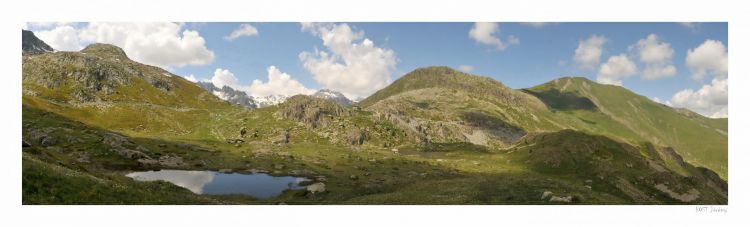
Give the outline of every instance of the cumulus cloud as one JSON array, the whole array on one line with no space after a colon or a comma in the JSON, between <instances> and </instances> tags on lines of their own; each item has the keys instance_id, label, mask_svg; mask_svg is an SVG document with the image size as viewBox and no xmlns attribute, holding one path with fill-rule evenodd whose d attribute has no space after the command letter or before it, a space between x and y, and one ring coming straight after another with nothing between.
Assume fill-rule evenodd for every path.
<instances>
[{"instance_id":1,"label":"cumulus cloud","mask_svg":"<svg viewBox=\"0 0 750 227\"><path fill-rule=\"evenodd\" d=\"M644 39L640 39L635 46L630 47L636 49L640 62L644 63L645 67L642 74L642 78L648 80L653 80L673 76L678 72L672 62L672 58L674 54L674 51L669 43L659 41L658 37L654 34L650 34Z\"/></svg>"},{"instance_id":2,"label":"cumulus cloud","mask_svg":"<svg viewBox=\"0 0 750 227\"><path fill-rule=\"evenodd\" d=\"M602 64L597 75L597 81L600 83L616 85L622 86L622 79L629 77L637 73L637 67L634 62L629 59L627 55L622 54L615 56L611 56L606 63Z\"/></svg>"},{"instance_id":3,"label":"cumulus cloud","mask_svg":"<svg viewBox=\"0 0 750 227\"><path fill-rule=\"evenodd\" d=\"M696 80L701 80L707 76L714 76L710 84L704 84L699 90L687 89L683 90L674 94L670 101L673 106L687 108L705 116L715 118L724 117L728 117L728 63L727 50L722 42L714 40L706 40L704 43L693 49L688 50L685 63L692 73L692 78Z\"/></svg>"},{"instance_id":4,"label":"cumulus cloud","mask_svg":"<svg viewBox=\"0 0 750 227\"><path fill-rule=\"evenodd\" d=\"M459 67L458 67L460 71L467 72L467 73L473 71L474 67L475 66L467 65L459 65Z\"/></svg>"},{"instance_id":5,"label":"cumulus cloud","mask_svg":"<svg viewBox=\"0 0 750 227\"><path fill-rule=\"evenodd\" d=\"M391 75L396 66L397 60L395 52L389 49L378 47L369 39L365 38L363 31L356 31L346 24L320 23L302 23L302 30L309 32L322 40L326 50L316 50L312 52L303 52L299 54L299 58L304 68L312 74L317 83L326 88L338 91L351 99L365 97L386 86L391 82Z\"/></svg>"},{"instance_id":6,"label":"cumulus cloud","mask_svg":"<svg viewBox=\"0 0 750 227\"><path fill-rule=\"evenodd\" d=\"M34 32L37 37L42 40L56 50L63 51L77 51L82 48L81 41L78 36L78 31L74 27L67 25L56 27L54 29Z\"/></svg>"},{"instance_id":7,"label":"cumulus cloud","mask_svg":"<svg viewBox=\"0 0 750 227\"><path fill-rule=\"evenodd\" d=\"M267 81L255 80L248 86L242 84L234 73L227 69L217 68L214 72L213 76L207 81L211 82L215 86L219 88L226 86L230 87L236 90L243 91L250 95L257 97L262 97L274 95L279 95L290 96L300 94L311 94L315 92L314 90L306 88L303 84L293 78L288 74L281 71L276 66L269 66L267 69ZM191 81L199 81L191 74L187 79Z\"/></svg>"},{"instance_id":8,"label":"cumulus cloud","mask_svg":"<svg viewBox=\"0 0 750 227\"><path fill-rule=\"evenodd\" d=\"M131 59L147 64L163 67L194 65L205 65L213 62L215 56L213 52L206 47L204 38L196 31L184 29L184 24L164 22L142 23L122 23L92 22L80 28L75 28L69 25L57 26L53 29L35 31L36 35L41 33L40 38L56 49L75 51L79 50L85 45L93 42L113 44L122 48Z\"/></svg>"},{"instance_id":9,"label":"cumulus cloud","mask_svg":"<svg viewBox=\"0 0 750 227\"><path fill-rule=\"evenodd\" d=\"M681 91L675 94L671 99L670 103L675 107L682 107L687 108L705 116L715 118L721 118L728 117L728 80L725 78L714 78L711 83L703 85L699 90L687 89Z\"/></svg>"},{"instance_id":10,"label":"cumulus cloud","mask_svg":"<svg viewBox=\"0 0 750 227\"><path fill-rule=\"evenodd\" d=\"M510 45L515 45L520 43L520 41L517 37L513 36L508 36L507 41L504 41L499 37L500 31L498 23L488 22L476 22L469 32L469 37L479 43L487 45L494 46L498 50L502 50L506 49Z\"/></svg>"},{"instance_id":11,"label":"cumulus cloud","mask_svg":"<svg viewBox=\"0 0 750 227\"><path fill-rule=\"evenodd\" d=\"M232 31L229 35L224 37L225 40L229 40L230 41L238 38L244 36L257 36L259 33L257 29L255 27L250 24L241 24L238 28Z\"/></svg>"},{"instance_id":12,"label":"cumulus cloud","mask_svg":"<svg viewBox=\"0 0 750 227\"><path fill-rule=\"evenodd\" d=\"M688 50L685 63L692 73L692 79L700 81L707 75L712 75L719 78L726 78L728 73L728 56L726 48L722 42L714 40L707 40L696 48Z\"/></svg>"},{"instance_id":13,"label":"cumulus cloud","mask_svg":"<svg viewBox=\"0 0 750 227\"><path fill-rule=\"evenodd\" d=\"M296 80L292 79L290 75L281 71L274 66L269 66L267 69L267 81L256 80L255 79L247 90L249 94L258 97L262 97L272 95L282 95L289 96L299 94L311 94L315 92L315 90L306 88L303 84Z\"/></svg>"},{"instance_id":14,"label":"cumulus cloud","mask_svg":"<svg viewBox=\"0 0 750 227\"><path fill-rule=\"evenodd\" d=\"M588 39L584 40L580 40L578 46L575 51L574 60L577 65L581 68L591 70L595 70L597 65L599 64L602 53L602 45L608 41L604 36L592 35Z\"/></svg>"},{"instance_id":15,"label":"cumulus cloud","mask_svg":"<svg viewBox=\"0 0 750 227\"><path fill-rule=\"evenodd\" d=\"M213 77L209 80L213 83L213 85L219 88L221 88L225 86L231 87L237 89L244 90L246 89L242 86L241 86L239 81L237 77L230 71L226 69L218 68L217 68L214 73Z\"/></svg>"}]
</instances>

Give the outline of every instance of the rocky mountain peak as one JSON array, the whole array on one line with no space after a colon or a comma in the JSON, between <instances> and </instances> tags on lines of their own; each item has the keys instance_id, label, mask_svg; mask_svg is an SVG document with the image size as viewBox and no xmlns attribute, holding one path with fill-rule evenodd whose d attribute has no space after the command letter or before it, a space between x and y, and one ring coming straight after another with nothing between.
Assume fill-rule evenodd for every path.
<instances>
[{"instance_id":1,"label":"rocky mountain peak","mask_svg":"<svg viewBox=\"0 0 750 227\"><path fill-rule=\"evenodd\" d=\"M34 35L33 31L22 30L22 49L23 53L37 54L38 53L53 52L54 49Z\"/></svg>"},{"instance_id":2,"label":"rocky mountain peak","mask_svg":"<svg viewBox=\"0 0 750 227\"><path fill-rule=\"evenodd\" d=\"M91 54L97 55L103 57L112 57L119 58L128 59L126 54L121 48L114 45L108 44L98 43L94 43L81 50L82 53Z\"/></svg>"},{"instance_id":3,"label":"rocky mountain peak","mask_svg":"<svg viewBox=\"0 0 750 227\"><path fill-rule=\"evenodd\" d=\"M328 89L321 89L312 95L312 97L330 100L345 106L349 106L353 104L353 101L349 99L344 95L340 92Z\"/></svg>"}]
</instances>

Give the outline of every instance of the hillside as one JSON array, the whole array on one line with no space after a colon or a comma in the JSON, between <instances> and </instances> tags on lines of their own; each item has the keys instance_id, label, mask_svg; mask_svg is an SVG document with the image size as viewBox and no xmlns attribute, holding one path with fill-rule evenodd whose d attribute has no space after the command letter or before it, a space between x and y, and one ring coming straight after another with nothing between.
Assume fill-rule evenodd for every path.
<instances>
[{"instance_id":1,"label":"hillside","mask_svg":"<svg viewBox=\"0 0 750 227\"><path fill-rule=\"evenodd\" d=\"M467 74L445 67L428 67L414 70L361 102L360 105L399 125L418 140L442 143L467 142L472 144L505 147L527 133L534 132L548 132L570 129L606 136L625 143L636 145L642 142L648 142L661 146L673 148L689 162L715 171L725 178L727 173L727 119L710 119L683 109L675 109L653 101L619 86L602 85L583 78L562 78L531 88L519 90L511 89L490 78Z\"/></svg>"},{"instance_id":2,"label":"hillside","mask_svg":"<svg viewBox=\"0 0 750 227\"><path fill-rule=\"evenodd\" d=\"M561 78L550 82L524 90L530 94L537 96L552 111L574 129L605 135L635 144L645 141L661 146L668 146L673 148L689 162L712 169L725 178L727 177L728 150L727 119L710 119L684 109L675 109L653 101L619 86L599 84L584 78Z\"/></svg>"}]
</instances>

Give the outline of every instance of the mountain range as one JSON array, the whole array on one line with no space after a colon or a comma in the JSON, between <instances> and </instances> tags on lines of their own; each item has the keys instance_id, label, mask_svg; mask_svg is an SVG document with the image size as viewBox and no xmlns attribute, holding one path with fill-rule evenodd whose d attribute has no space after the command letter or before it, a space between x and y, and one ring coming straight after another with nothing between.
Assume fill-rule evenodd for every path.
<instances>
[{"instance_id":1,"label":"mountain range","mask_svg":"<svg viewBox=\"0 0 750 227\"><path fill-rule=\"evenodd\" d=\"M224 86L221 88L216 87L212 82L206 81L199 81L195 83L221 99L229 102L235 104L249 108L259 108L277 105L284 102L290 96L280 95L258 96L257 97L248 95L247 92L236 90L228 86ZM354 102L350 100L345 96L342 93L327 89L321 89L311 95L313 97L330 100L346 106L351 106Z\"/></svg>"},{"instance_id":2,"label":"mountain range","mask_svg":"<svg viewBox=\"0 0 750 227\"><path fill-rule=\"evenodd\" d=\"M711 119L684 109L676 109L653 101L619 86L599 84L582 77L563 77L527 89L512 89L491 78L465 73L446 67L423 67L403 75L391 84L356 103L336 91L322 90L314 94L286 97L256 98L228 87L218 88L209 83L193 83L162 69L130 60L122 49L109 44L93 44L78 52L52 51L27 46L44 47L24 31L23 80L23 204L30 204L278 204L699 204L727 204L728 119ZM168 169L237 171L306 177L318 186L313 190L287 190L282 195L269 199L196 195L177 186L158 182L136 182L122 175L129 170Z\"/></svg>"}]
</instances>

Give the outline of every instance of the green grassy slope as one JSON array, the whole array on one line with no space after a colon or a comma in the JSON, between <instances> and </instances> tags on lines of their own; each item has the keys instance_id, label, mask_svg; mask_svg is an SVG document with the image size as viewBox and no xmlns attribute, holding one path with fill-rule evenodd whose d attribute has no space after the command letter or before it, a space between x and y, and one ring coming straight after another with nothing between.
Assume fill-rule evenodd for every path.
<instances>
[{"instance_id":1,"label":"green grassy slope","mask_svg":"<svg viewBox=\"0 0 750 227\"><path fill-rule=\"evenodd\" d=\"M712 169L726 179L727 175L728 138L726 133L727 125L727 119L712 119L684 110L677 110L636 94L620 86L606 85L595 83L584 78L562 78L525 90L537 96L557 115L571 122L579 122L573 128L624 140L634 144L643 141L647 141L662 146L672 147L689 162ZM581 121L571 120L577 118Z\"/></svg>"}]
</instances>

